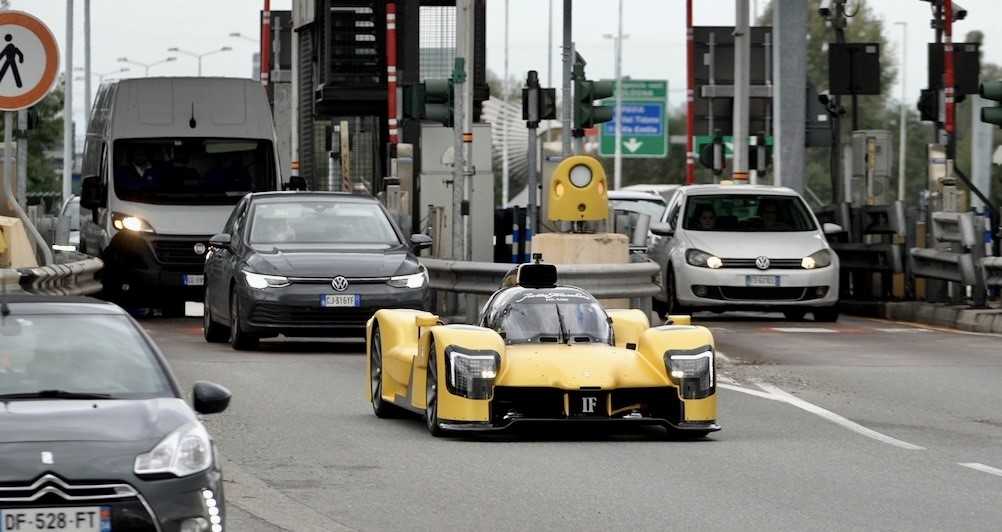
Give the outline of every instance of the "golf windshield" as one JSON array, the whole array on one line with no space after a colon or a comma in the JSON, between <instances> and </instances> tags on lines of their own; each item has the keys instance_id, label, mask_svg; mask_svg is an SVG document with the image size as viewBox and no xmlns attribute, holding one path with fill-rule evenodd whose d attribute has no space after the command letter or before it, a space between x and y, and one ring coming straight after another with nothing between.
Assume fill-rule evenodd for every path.
<instances>
[{"instance_id":1,"label":"golf windshield","mask_svg":"<svg viewBox=\"0 0 1002 532\"><path fill-rule=\"evenodd\" d=\"M191 204L218 205L235 204L247 193L275 189L275 180L272 147L271 141L247 139L184 138L180 139L141 139L119 140L114 143L113 177L116 196L125 201L160 204Z\"/></svg>"},{"instance_id":2,"label":"golf windshield","mask_svg":"<svg viewBox=\"0 0 1002 532\"><path fill-rule=\"evenodd\" d=\"M583 295L539 293L541 294L528 294L513 301L503 312L500 323L500 328L505 334L507 342L511 344L536 342L543 343L596 343L611 344L611 330L605 310L594 300Z\"/></svg>"},{"instance_id":3,"label":"golf windshield","mask_svg":"<svg viewBox=\"0 0 1002 532\"><path fill-rule=\"evenodd\" d=\"M250 229L250 243L254 245L285 245L346 246L384 249L401 245L401 241L383 210L375 203L351 201L317 200L313 201L288 201L262 202L255 204Z\"/></svg>"},{"instance_id":4,"label":"golf windshield","mask_svg":"<svg viewBox=\"0 0 1002 532\"><path fill-rule=\"evenodd\" d=\"M0 326L0 399L13 394L34 394L56 391L74 394L106 394L113 398L147 398L172 396L164 371L146 342L126 316L73 314L69 315L12 315L1 319Z\"/></svg>"},{"instance_id":5,"label":"golf windshield","mask_svg":"<svg viewBox=\"0 0 1002 532\"><path fill-rule=\"evenodd\" d=\"M731 194L733 195L694 195L687 200L684 218L684 229L694 231L741 232L799 232L816 230L816 225L800 197L780 195Z\"/></svg>"}]
</instances>

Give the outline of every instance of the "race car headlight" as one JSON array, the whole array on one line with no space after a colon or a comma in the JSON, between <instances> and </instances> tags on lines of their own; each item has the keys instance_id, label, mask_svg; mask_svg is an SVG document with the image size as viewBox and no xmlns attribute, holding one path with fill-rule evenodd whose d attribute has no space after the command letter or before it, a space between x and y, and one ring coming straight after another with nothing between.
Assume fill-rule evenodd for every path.
<instances>
[{"instance_id":1,"label":"race car headlight","mask_svg":"<svg viewBox=\"0 0 1002 532\"><path fill-rule=\"evenodd\" d=\"M282 276L264 275L251 272L244 270L243 273L248 286L256 289L277 288L288 286L290 284L287 278Z\"/></svg>"},{"instance_id":2,"label":"race car headlight","mask_svg":"<svg viewBox=\"0 0 1002 532\"><path fill-rule=\"evenodd\" d=\"M712 394L715 388L714 354L712 347L707 346L692 350L669 350L664 354L666 368L672 381L680 386L680 394L683 399L697 399L704 398Z\"/></svg>"},{"instance_id":3,"label":"race car headlight","mask_svg":"<svg viewBox=\"0 0 1002 532\"><path fill-rule=\"evenodd\" d=\"M713 255L697 249L690 249L686 251L686 262L693 266L715 269L721 268L723 264L721 259Z\"/></svg>"},{"instance_id":4,"label":"race car headlight","mask_svg":"<svg viewBox=\"0 0 1002 532\"><path fill-rule=\"evenodd\" d=\"M111 218L112 226L119 231L126 230L134 232L151 233L156 233L151 225L141 218L117 212L113 212Z\"/></svg>"},{"instance_id":5,"label":"race car headlight","mask_svg":"<svg viewBox=\"0 0 1002 532\"><path fill-rule=\"evenodd\" d=\"M445 352L445 360L446 382L448 391L454 395L472 399L488 399L492 397L494 384L500 365L500 355L492 350L470 350L454 346L448 346Z\"/></svg>"},{"instance_id":6,"label":"race car headlight","mask_svg":"<svg viewBox=\"0 0 1002 532\"><path fill-rule=\"evenodd\" d=\"M809 256L803 258L801 264L804 269L808 269L823 268L831 265L832 259L830 250L822 249Z\"/></svg>"},{"instance_id":7,"label":"race car headlight","mask_svg":"<svg viewBox=\"0 0 1002 532\"><path fill-rule=\"evenodd\" d=\"M397 276L391 277L387 284L394 287L415 289L423 287L427 282L428 278L427 271L423 266L420 272L414 274Z\"/></svg>"},{"instance_id":8,"label":"race car headlight","mask_svg":"<svg viewBox=\"0 0 1002 532\"><path fill-rule=\"evenodd\" d=\"M202 423L194 421L179 428L168 435L149 452L136 457L134 465L134 471L136 475L150 475L169 474L178 477L185 477L208 469L212 464L212 448L209 435Z\"/></svg>"}]
</instances>

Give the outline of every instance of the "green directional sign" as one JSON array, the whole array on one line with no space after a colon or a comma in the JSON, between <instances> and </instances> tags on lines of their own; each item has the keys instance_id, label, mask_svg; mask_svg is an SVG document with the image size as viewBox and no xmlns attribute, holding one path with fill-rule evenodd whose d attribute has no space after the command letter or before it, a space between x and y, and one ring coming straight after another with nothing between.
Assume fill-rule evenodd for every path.
<instances>
[{"instance_id":1,"label":"green directional sign","mask_svg":"<svg viewBox=\"0 0 1002 532\"><path fill-rule=\"evenodd\" d=\"M667 158L669 137L667 112L668 104L668 84L666 80L622 80L622 156L638 158ZM615 155L616 118L615 113L615 94L613 97L602 100L602 105L613 108L613 119L601 125L599 129L599 155L610 158Z\"/></svg>"}]
</instances>

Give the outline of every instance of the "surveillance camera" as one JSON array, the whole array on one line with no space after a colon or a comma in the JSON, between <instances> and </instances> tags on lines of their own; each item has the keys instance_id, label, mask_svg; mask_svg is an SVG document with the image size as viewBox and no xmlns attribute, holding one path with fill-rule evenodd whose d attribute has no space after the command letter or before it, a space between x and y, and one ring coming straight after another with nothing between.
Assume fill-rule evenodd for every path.
<instances>
[{"instance_id":1,"label":"surveillance camera","mask_svg":"<svg viewBox=\"0 0 1002 532\"><path fill-rule=\"evenodd\" d=\"M820 6L818 10L819 15L826 18L830 17L832 14L831 6L832 0L822 0Z\"/></svg>"},{"instance_id":2,"label":"surveillance camera","mask_svg":"<svg viewBox=\"0 0 1002 532\"><path fill-rule=\"evenodd\" d=\"M968 14L967 10L958 4L954 3L953 6L953 17L954 21L964 20Z\"/></svg>"}]
</instances>

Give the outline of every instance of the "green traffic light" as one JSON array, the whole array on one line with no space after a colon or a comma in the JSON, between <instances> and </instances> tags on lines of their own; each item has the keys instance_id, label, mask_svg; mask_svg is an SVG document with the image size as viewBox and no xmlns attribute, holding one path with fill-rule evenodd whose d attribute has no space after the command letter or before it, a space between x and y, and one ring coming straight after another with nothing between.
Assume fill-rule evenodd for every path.
<instances>
[{"instance_id":1,"label":"green traffic light","mask_svg":"<svg viewBox=\"0 0 1002 532\"><path fill-rule=\"evenodd\" d=\"M986 81L981 84L979 88L979 93L982 98L1002 103L1002 81ZM998 126L1002 126L1002 106L996 106L994 107L986 107L981 109L981 121Z\"/></svg>"}]
</instances>

